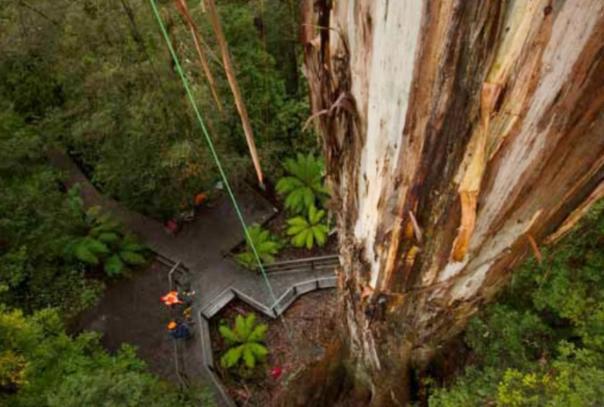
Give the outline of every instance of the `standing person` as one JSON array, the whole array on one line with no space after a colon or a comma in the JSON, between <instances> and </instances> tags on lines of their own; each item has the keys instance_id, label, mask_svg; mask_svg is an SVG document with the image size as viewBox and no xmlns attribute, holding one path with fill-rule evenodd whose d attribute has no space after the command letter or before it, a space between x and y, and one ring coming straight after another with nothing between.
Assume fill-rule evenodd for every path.
<instances>
[{"instance_id":1,"label":"standing person","mask_svg":"<svg viewBox=\"0 0 604 407\"><path fill-rule=\"evenodd\" d=\"M196 214L201 210L204 205L207 206L208 200L208 194L205 192L200 192L195 195L194 200L194 209Z\"/></svg>"},{"instance_id":2,"label":"standing person","mask_svg":"<svg viewBox=\"0 0 604 407\"><path fill-rule=\"evenodd\" d=\"M182 339L189 339L192 335L189 326L186 322L178 322L173 320L168 323L168 335L175 340Z\"/></svg>"},{"instance_id":3,"label":"standing person","mask_svg":"<svg viewBox=\"0 0 604 407\"><path fill-rule=\"evenodd\" d=\"M173 290L169 292L160 298L160 299L166 306L171 307L178 304L184 304L184 303L179 297L179 296L178 292Z\"/></svg>"}]
</instances>

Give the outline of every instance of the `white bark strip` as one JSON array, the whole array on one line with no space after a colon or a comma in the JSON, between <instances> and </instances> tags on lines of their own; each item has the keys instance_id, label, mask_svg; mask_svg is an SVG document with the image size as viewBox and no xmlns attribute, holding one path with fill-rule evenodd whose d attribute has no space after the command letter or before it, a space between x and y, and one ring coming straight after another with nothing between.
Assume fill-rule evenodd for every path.
<instances>
[{"instance_id":1,"label":"white bark strip","mask_svg":"<svg viewBox=\"0 0 604 407\"><path fill-rule=\"evenodd\" d=\"M376 27L374 32L371 59L367 61L361 61L369 66L368 79L367 126L365 131L366 137L361 159L357 190L359 202L359 211L354 233L357 239L363 243L366 251L366 258L371 264L370 286L376 287L380 267L379 253L375 253L375 234L378 226L380 213L378 203L386 186L393 181L396 171L395 161L401 146L416 56L416 50L422 17L422 2L413 0L397 1L380 0L375 3L371 17ZM357 43L351 45L352 61L357 52L363 54L360 49L353 49L352 45L364 45ZM357 101L364 95L354 94L360 90L353 87L352 92Z\"/></svg>"}]
</instances>

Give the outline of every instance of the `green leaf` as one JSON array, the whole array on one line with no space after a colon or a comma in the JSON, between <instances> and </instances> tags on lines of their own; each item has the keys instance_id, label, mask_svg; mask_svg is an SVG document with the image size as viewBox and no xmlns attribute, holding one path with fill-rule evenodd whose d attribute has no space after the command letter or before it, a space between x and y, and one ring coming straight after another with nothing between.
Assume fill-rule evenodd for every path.
<instances>
[{"instance_id":1,"label":"green leaf","mask_svg":"<svg viewBox=\"0 0 604 407\"><path fill-rule=\"evenodd\" d=\"M88 248L86 244L80 243L75 246L74 253L76 258L81 261L87 264L92 265L98 265L99 261L98 257Z\"/></svg>"},{"instance_id":2,"label":"green leaf","mask_svg":"<svg viewBox=\"0 0 604 407\"><path fill-rule=\"evenodd\" d=\"M107 275L112 276L116 276L122 274L125 268L125 266L120 257L116 255L112 255L106 260L104 265L104 269Z\"/></svg>"},{"instance_id":3,"label":"green leaf","mask_svg":"<svg viewBox=\"0 0 604 407\"><path fill-rule=\"evenodd\" d=\"M238 343L239 341L238 337L237 336L228 326L224 325L220 325L219 327L219 331L222 336L228 341L226 342L234 343Z\"/></svg>"},{"instance_id":4,"label":"green leaf","mask_svg":"<svg viewBox=\"0 0 604 407\"><path fill-rule=\"evenodd\" d=\"M146 259L141 255L138 253L133 252L129 251L122 251L118 254L124 262L130 265L141 265L146 263Z\"/></svg>"},{"instance_id":5,"label":"green leaf","mask_svg":"<svg viewBox=\"0 0 604 407\"><path fill-rule=\"evenodd\" d=\"M292 244L296 247L302 247L305 245L307 237L308 231L306 228L305 230L304 230L300 232L292 238Z\"/></svg>"},{"instance_id":6,"label":"green leaf","mask_svg":"<svg viewBox=\"0 0 604 407\"><path fill-rule=\"evenodd\" d=\"M313 228L313 233L315 237L316 242L320 247L324 246L327 240L328 232L328 228L324 225L318 225Z\"/></svg>"},{"instance_id":7,"label":"green leaf","mask_svg":"<svg viewBox=\"0 0 604 407\"><path fill-rule=\"evenodd\" d=\"M137 252L141 252L147 249L144 245L134 242L127 242L124 240L120 247L123 251Z\"/></svg>"},{"instance_id":8,"label":"green leaf","mask_svg":"<svg viewBox=\"0 0 604 407\"><path fill-rule=\"evenodd\" d=\"M92 238L84 238L83 243L88 249L90 251L95 254L109 254L110 252L109 248L102 242L96 239Z\"/></svg>"},{"instance_id":9,"label":"green leaf","mask_svg":"<svg viewBox=\"0 0 604 407\"><path fill-rule=\"evenodd\" d=\"M312 249L314 241L314 237L312 230L307 232L306 243L306 248L310 250L311 249Z\"/></svg>"},{"instance_id":10,"label":"green leaf","mask_svg":"<svg viewBox=\"0 0 604 407\"><path fill-rule=\"evenodd\" d=\"M241 357L245 345L241 345L236 347L230 348L221 358L221 365L226 368L230 368L237 364Z\"/></svg>"},{"instance_id":11,"label":"green leaf","mask_svg":"<svg viewBox=\"0 0 604 407\"><path fill-rule=\"evenodd\" d=\"M302 226L306 227L308 224L308 223L304 217L298 216L297 217L291 218L287 220L287 223L292 226Z\"/></svg>"},{"instance_id":12,"label":"green leaf","mask_svg":"<svg viewBox=\"0 0 604 407\"><path fill-rule=\"evenodd\" d=\"M246 332L249 334L246 336L250 336L253 330L255 323L256 319L256 315L253 313L249 313L245 319L246 328ZM249 338L246 339L250 340Z\"/></svg>"},{"instance_id":13,"label":"green leaf","mask_svg":"<svg viewBox=\"0 0 604 407\"><path fill-rule=\"evenodd\" d=\"M250 333L246 331L247 327L244 317L241 315L237 315L237 316L235 320L235 329L234 331L237 336L240 340L242 342L246 341L249 334Z\"/></svg>"},{"instance_id":14,"label":"green leaf","mask_svg":"<svg viewBox=\"0 0 604 407\"><path fill-rule=\"evenodd\" d=\"M259 342L264 340L268 329L268 325L266 324L258 324L253 330L248 339L250 341Z\"/></svg>"},{"instance_id":15,"label":"green leaf","mask_svg":"<svg viewBox=\"0 0 604 407\"><path fill-rule=\"evenodd\" d=\"M119 235L115 233L111 232L103 232L98 235L97 239L102 242L107 243L111 243L115 242L119 239Z\"/></svg>"},{"instance_id":16,"label":"green leaf","mask_svg":"<svg viewBox=\"0 0 604 407\"><path fill-rule=\"evenodd\" d=\"M259 343L249 343L248 345L257 359L262 359L267 356L269 352L267 348L263 345Z\"/></svg>"},{"instance_id":17,"label":"green leaf","mask_svg":"<svg viewBox=\"0 0 604 407\"><path fill-rule=\"evenodd\" d=\"M236 255L235 260L243 266L247 268L255 269L255 256L250 252L245 252Z\"/></svg>"},{"instance_id":18,"label":"green leaf","mask_svg":"<svg viewBox=\"0 0 604 407\"><path fill-rule=\"evenodd\" d=\"M252 350L248 344L244 345L243 346L243 357L245 365L249 368L254 368L256 364L256 360L254 354Z\"/></svg>"}]
</instances>

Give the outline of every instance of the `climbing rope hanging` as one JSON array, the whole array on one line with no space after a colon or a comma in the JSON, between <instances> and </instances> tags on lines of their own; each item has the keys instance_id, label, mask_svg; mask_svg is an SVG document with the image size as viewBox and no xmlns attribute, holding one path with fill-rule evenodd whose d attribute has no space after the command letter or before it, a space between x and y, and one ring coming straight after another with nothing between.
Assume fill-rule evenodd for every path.
<instances>
[{"instance_id":1,"label":"climbing rope hanging","mask_svg":"<svg viewBox=\"0 0 604 407\"><path fill-rule=\"evenodd\" d=\"M175 65L176 70L180 78L201 129L206 142L217 167L221 178L243 229L246 239L249 243L256 261L273 303L273 307L277 305L277 299L265 269L258 252L249 234L247 226L242 212L227 177L210 135L206 127L205 122L195 100L187 79L181 66L180 61L175 51L157 7L156 0L149 0L152 9L170 53ZM291 333L283 318L280 318L286 329L287 334L291 343Z\"/></svg>"}]
</instances>

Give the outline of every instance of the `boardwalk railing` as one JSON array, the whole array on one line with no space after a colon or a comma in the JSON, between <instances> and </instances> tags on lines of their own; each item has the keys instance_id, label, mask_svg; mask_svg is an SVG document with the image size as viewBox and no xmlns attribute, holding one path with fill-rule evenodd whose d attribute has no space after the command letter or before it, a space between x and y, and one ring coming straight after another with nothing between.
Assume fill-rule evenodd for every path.
<instances>
[{"instance_id":1,"label":"boardwalk railing","mask_svg":"<svg viewBox=\"0 0 604 407\"><path fill-rule=\"evenodd\" d=\"M168 267L170 267L170 271L168 273L168 282L170 290L177 290L179 287L186 290L190 288L190 281L189 270L180 262L175 262L160 254L156 252L156 259L161 263Z\"/></svg>"},{"instance_id":2,"label":"boardwalk railing","mask_svg":"<svg viewBox=\"0 0 604 407\"><path fill-rule=\"evenodd\" d=\"M278 298L275 304L268 306L257 301L241 291L234 288L227 288L214 298L212 302L197 314L200 335L200 342L204 367L220 397L221 405L228 407L236 407L236 404L229 395L220 378L214 362L213 352L211 344L210 327L210 319L217 315L229 302L236 298L247 304L257 311L273 319L278 318L297 298L306 293L316 290L336 287L337 280L335 275L333 276L321 277L303 281L292 285Z\"/></svg>"},{"instance_id":3,"label":"boardwalk railing","mask_svg":"<svg viewBox=\"0 0 604 407\"><path fill-rule=\"evenodd\" d=\"M161 263L171 268L168 273L168 285L170 291L182 288L189 289L190 283L189 270L180 262L175 262L168 258L156 252L156 259ZM185 389L190 387L190 381L185 368L183 343L177 340L173 340L173 350L176 375L180 384L181 388Z\"/></svg>"},{"instance_id":4,"label":"boardwalk railing","mask_svg":"<svg viewBox=\"0 0 604 407\"><path fill-rule=\"evenodd\" d=\"M335 255L330 255L283 261L265 265L265 271L268 273L289 272L312 271L316 271L333 270L340 265L339 260L339 256L334 254Z\"/></svg>"}]
</instances>

